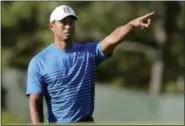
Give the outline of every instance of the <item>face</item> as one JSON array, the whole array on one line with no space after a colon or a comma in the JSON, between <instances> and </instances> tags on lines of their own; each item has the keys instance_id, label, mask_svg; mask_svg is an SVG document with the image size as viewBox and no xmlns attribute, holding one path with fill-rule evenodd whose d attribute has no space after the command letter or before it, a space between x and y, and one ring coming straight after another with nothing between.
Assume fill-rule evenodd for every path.
<instances>
[{"instance_id":1,"label":"face","mask_svg":"<svg viewBox=\"0 0 185 126\"><path fill-rule=\"evenodd\" d=\"M50 27L53 32L55 37L58 37L56 38L62 41L69 41L73 39L75 31L75 21L76 19L74 17L70 16L67 17L59 21L55 21L51 23L50 22Z\"/></svg>"}]
</instances>

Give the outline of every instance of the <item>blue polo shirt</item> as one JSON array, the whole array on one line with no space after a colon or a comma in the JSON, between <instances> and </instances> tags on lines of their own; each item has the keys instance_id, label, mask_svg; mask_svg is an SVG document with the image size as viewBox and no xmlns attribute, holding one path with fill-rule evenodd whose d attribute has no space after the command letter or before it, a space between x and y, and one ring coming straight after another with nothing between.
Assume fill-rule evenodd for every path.
<instances>
[{"instance_id":1,"label":"blue polo shirt","mask_svg":"<svg viewBox=\"0 0 185 126\"><path fill-rule=\"evenodd\" d=\"M81 44L73 43L72 48L67 50L63 50L53 44L50 45L35 56L31 60L28 68L27 85L27 95L37 93L41 93L45 97L47 105L48 115L48 122L57 123L66 123L75 122L90 116L93 114L94 106L94 101L96 70L96 66L102 62L106 58L103 53L99 41L97 42L89 42L85 44Z\"/></svg>"}]
</instances>

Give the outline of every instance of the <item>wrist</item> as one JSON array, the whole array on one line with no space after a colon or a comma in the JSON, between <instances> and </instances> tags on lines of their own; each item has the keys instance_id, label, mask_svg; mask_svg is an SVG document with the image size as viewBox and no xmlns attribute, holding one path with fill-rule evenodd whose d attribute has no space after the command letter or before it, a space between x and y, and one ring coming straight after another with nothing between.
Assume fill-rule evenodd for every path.
<instances>
[{"instance_id":1,"label":"wrist","mask_svg":"<svg viewBox=\"0 0 185 126\"><path fill-rule=\"evenodd\" d=\"M128 23L127 24L128 28L130 29L134 29L136 27L130 22Z\"/></svg>"},{"instance_id":2,"label":"wrist","mask_svg":"<svg viewBox=\"0 0 185 126\"><path fill-rule=\"evenodd\" d=\"M126 24L133 28L135 28L135 25L131 22L129 22Z\"/></svg>"}]
</instances>

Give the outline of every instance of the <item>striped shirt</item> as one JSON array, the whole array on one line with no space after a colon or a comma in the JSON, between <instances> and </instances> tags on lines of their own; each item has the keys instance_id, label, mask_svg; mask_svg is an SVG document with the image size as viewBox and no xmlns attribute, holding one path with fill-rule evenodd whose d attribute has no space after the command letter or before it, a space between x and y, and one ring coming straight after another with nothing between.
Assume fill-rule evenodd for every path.
<instances>
[{"instance_id":1,"label":"striped shirt","mask_svg":"<svg viewBox=\"0 0 185 126\"><path fill-rule=\"evenodd\" d=\"M92 116L94 108L94 101L96 70L96 66L102 62L106 58L103 53L99 42L89 42L83 45L81 44L73 43L72 48L67 50L63 50L57 47L56 45L52 44L40 52L40 53L33 57L29 64L28 68L27 87L27 95L37 93L41 93L45 97L47 105L48 115L48 122L57 123L65 123L76 122L87 117Z\"/></svg>"}]
</instances>

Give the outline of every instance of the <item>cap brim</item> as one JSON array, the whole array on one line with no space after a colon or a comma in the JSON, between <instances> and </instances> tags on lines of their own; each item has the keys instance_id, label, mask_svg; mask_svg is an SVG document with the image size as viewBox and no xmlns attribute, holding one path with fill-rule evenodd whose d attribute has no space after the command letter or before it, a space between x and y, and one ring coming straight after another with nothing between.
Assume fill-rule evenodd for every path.
<instances>
[{"instance_id":1,"label":"cap brim","mask_svg":"<svg viewBox=\"0 0 185 126\"><path fill-rule=\"evenodd\" d=\"M76 20L80 20L79 19L76 15L67 15L65 16L61 19L59 20L62 20L67 17L71 16L72 17Z\"/></svg>"},{"instance_id":2,"label":"cap brim","mask_svg":"<svg viewBox=\"0 0 185 126\"><path fill-rule=\"evenodd\" d=\"M65 18L70 16L74 18L74 20L79 20L79 18L75 15L68 14L70 15L65 15L65 16L61 18L55 19L57 21L63 20ZM53 20L49 22L55 21Z\"/></svg>"},{"instance_id":3,"label":"cap brim","mask_svg":"<svg viewBox=\"0 0 185 126\"><path fill-rule=\"evenodd\" d=\"M68 15L74 17L76 20L80 20L79 19L78 17L73 15Z\"/></svg>"}]
</instances>

